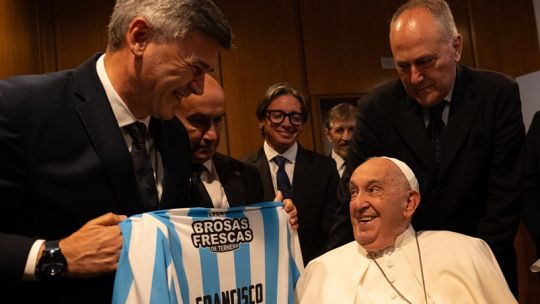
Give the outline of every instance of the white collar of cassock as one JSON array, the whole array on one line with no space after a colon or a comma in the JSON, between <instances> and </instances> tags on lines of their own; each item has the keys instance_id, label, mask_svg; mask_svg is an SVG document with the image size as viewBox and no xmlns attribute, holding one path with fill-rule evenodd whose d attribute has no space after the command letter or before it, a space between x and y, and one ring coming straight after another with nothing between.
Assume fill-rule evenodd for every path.
<instances>
[{"instance_id":1,"label":"white collar of cassock","mask_svg":"<svg viewBox=\"0 0 540 304\"><path fill-rule=\"evenodd\" d=\"M397 248L401 248L410 243L410 242L414 242L415 238L415 230L410 224L407 229L395 239L394 244L387 247L383 249L375 251L371 251L369 252L360 245L360 253L366 257L370 255L374 257L379 257L385 254L390 254Z\"/></svg>"}]
</instances>

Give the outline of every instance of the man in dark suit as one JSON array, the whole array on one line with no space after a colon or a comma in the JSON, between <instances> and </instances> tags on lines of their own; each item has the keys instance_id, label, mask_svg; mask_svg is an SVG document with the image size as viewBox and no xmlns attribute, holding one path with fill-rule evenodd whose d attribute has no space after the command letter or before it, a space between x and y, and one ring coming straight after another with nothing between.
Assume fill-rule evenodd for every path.
<instances>
[{"instance_id":1,"label":"man in dark suit","mask_svg":"<svg viewBox=\"0 0 540 304\"><path fill-rule=\"evenodd\" d=\"M358 124L346 163L346 168L340 188L340 218L332 229L331 246L335 247L352 238L351 226L348 222L348 184L352 171L370 156L389 155L409 164L419 179L423 200L412 223L418 230L441 229L454 231L484 239L491 247L512 290L517 293L516 255L513 244L520 216L524 161L524 135L519 92L516 82L503 74L472 69L457 64L461 56L462 40L458 33L448 4L442 0L409 1L396 11L390 25L390 43L400 80L392 81L375 89L363 98L359 106Z\"/></svg>"},{"instance_id":2,"label":"man in dark suit","mask_svg":"<svg viewBox=\"0 0 540 304\"><path fill-rule=\"evenodd\" d=\"M337 186L340 180L333 160L303 148L297 142L297 138L308 117L309 109L304 95L297 89L285 83L279 83L268 88L264 99L258 106L256 112L261 132L265 140L262 148L243 158L244 162L256 165L261 176L263 187L263 198L270 201L278 189L283 193L284 198L291 198L298 211L299 235L303 259L306 264L312 259L325 252L327 243L329 229L332 223L336 205ZM280 159L283 165L279 165Z\"/></svg>"},{"instance_id":3,"label":"man in dark suit","mask_svg":"<svg viewBox=\"0 0 540 304\"><path fill-rule=\"evenodd\" d=\"M262 187L257 169L253 166L245 164L239 161L216 152L219 143L221 131L224 123L225 111L225 94L219 83L213 78L207 75L205 81L205 93L200 96L193 95L183 99L177 110L177 115L187 130L190 139L192 150L192 163L202 171L199 176L196 175L192 178L200 178L200 182L193 179L192 183L202 183L205 187L198 190L195 186L191 193L193 206L224 208L245 205L263 201Z\"/></svg>"},{"instance_id":4,"label":"man in dark suit","mask_svg":"<svg viewBox=\"0 0 540 304\"><path fill-rule=\"evenodd\" d=\"M326 135L328 140L332 145L332 150L330 156L336 163L336 167L341 178L345 169L345 159L346 159L356 124L357 108L349 103L339 103L331 108L328 112L328 119L326 125Z\"/></svg>"},{"instance_id":5,"label":"man in dark suit","mask_svg":"<svg viewBox=\"0 0 540 304\"><path fill-rule=\"evenodd\" d=\"M216 152L220 140L220 136L224 121L226 105L225 94L220 84L208 74L205 79L205 91L203 95L192 95L183 99L177 110L177 116L186 128L188 133L192 150L192 162L193 172L190 183L190 206L223 208L241 206L264 201L261 180L257 168L250 164L246 164L237 160ZM284 200L280 194L270 200L277 201L284 201L284 209L290 217L290 225L297 230L298 224L297 211L291 200Z\"/></svg>"},{"instance_id":6,"label":"man in dark suit","mask_svg":"<svg viewBox=\"0 0 540 304\"><path fill-rule=\"evenodd\" d=\"M175 117L175 109L182 98L191 94L203 94L205 73L216 67L219 47L230 48L231 30L224 16L212 2L204 0L162 1L161 5L117 0L109 25L109 40L106 53L96 55L76 69L51 74L16 77L0 82L0 193L3 218L0 224L0 275L4 297L23 303L37 302L74 303L106 303L111 301L114 274L122 245L122 236L118 223L130 215L156 209L182 207L188 202L188 187L190 171L190 150L186 130Z\"/></svg>"},{"instance_id":7,"label":"man in dark suit","mask_svg":"<svg viewBox=\"0 0 540 304\"><path fill-rule=\"evenodd\" d=\"M538 219L540 215L540 111L535 113L535 114L526 135L526 149L525 184L524 198L523 221L536 244L536 254L537 258L540 258L540 222Z\"/></svg>"}]
</instances>

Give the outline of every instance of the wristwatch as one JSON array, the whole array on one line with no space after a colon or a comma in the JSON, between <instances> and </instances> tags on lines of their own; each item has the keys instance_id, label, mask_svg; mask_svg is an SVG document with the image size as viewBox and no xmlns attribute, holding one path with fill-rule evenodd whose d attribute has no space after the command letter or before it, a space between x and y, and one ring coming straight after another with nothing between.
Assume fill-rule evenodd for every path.
<instances>
[{"instance_id":1,"label":"wristwatch","mask_svg":"<svg viewBox=\"0 0 540 304\"><path fill-rule=\"evenodd\" d=\"M50 241L46 241L45 244L45 249L44 249L36 267L35 275L38 280L45 280L54 279L62 277L64 272L67 267L67 262L59 246L59 240L54 240Z\"/></svg>"}]
</instances>

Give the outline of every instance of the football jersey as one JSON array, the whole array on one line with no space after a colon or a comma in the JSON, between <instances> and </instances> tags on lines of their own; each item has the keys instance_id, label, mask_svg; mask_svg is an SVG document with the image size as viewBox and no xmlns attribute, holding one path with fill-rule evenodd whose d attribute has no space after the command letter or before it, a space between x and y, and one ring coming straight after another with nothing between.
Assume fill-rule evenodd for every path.
<instances>
[{"instance_id":1,"label":"football jersey","mask_svg":"<svg viewBox=\"0 0 540 304\"><path fill-rule=\"evenodd\" d=\"M283 203L266 202L247 206L222 209L210 208L190 208L163 210L135 215L120 223L123 236L123 245L116 274L113 293L113 303L199 303L203 304L226 303L294 303L294 288L303 268L303 264L297 232L290 228L289 217L283 209Z\"/></svg>"}]
</instances>

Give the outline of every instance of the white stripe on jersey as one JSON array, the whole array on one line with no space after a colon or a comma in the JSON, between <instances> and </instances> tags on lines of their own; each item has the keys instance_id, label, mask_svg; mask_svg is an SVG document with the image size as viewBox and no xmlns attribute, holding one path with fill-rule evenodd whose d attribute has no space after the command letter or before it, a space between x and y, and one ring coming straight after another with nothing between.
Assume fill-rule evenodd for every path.
<instances>
[{"instance_id":1,"label":"white stripe on jersey","mask_svg":"<svg viewBox=\"0 0 540 304\"><path fill-rule=\"evenodd\" d=\"M113 303L241 303L294 303L294 288L303 266L297 233L291 229L282 203L268 202L248 206L223 209L191 208L156 211L130 217L120 224L123 235L123 246L116 275L113 296Z\"/></svg>"}]
</instances>

